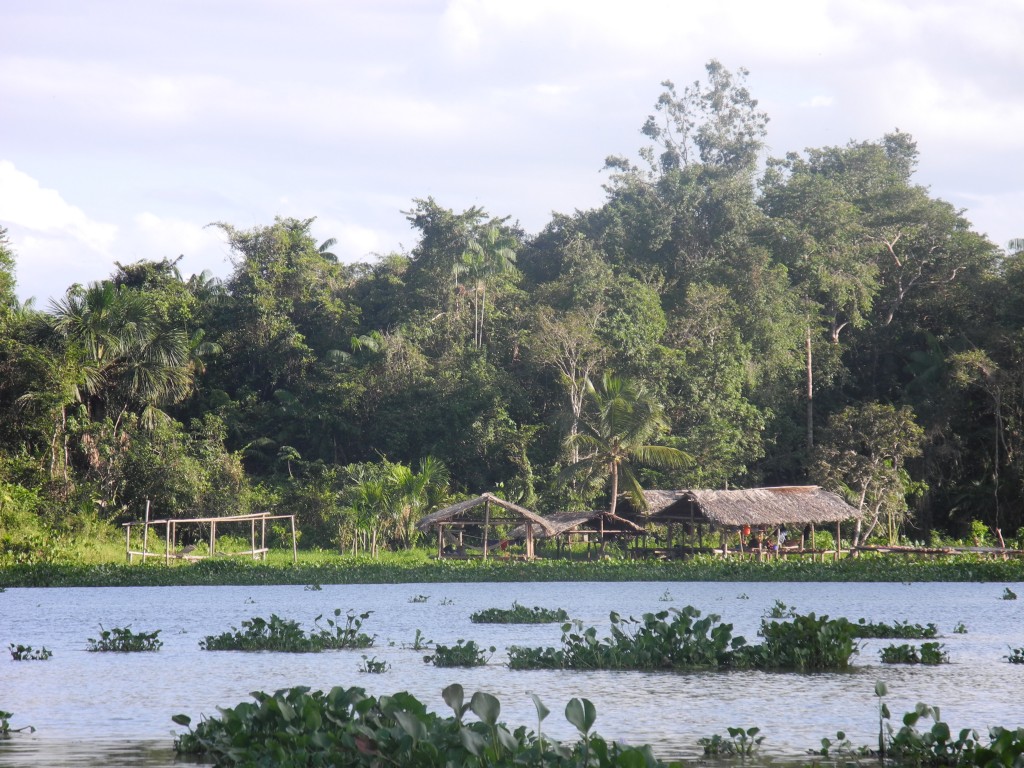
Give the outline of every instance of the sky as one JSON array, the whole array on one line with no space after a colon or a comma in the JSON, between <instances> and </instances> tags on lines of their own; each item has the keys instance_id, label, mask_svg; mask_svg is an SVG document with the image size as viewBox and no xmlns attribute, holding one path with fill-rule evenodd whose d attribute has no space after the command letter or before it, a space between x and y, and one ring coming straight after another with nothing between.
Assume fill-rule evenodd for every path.
<instances>
[{"instance_id":1,"label":"sky","mask_svg":"<svg viewBox=\"0 0 1024 768\"><path fill-rule=\"evenodd\" d=\"M231 274L230 254L216 221L244 229L272 223L276 215L316 219L311 231L318 239L337 238L333 251L344 261L371 261L381 254L410 250L417 240L403 213L427 196L456 211L477 205L536 234L555 212L569 214L601 205L607 155L637 157L641 127L668 79L680 87L705 78L704 64L715 58L731 71L748 69L747 87L769 116L767 155L878 139L897 128L914 136L921 156L915 181L958 208L998 246L1024 234L1024 0L425 0L0 0L0 218L17 256L18 296L44 310L71 285L108 278L118 263L178 256L184 277L207 270L219 278Z\"/></svg>"}]
</instances>

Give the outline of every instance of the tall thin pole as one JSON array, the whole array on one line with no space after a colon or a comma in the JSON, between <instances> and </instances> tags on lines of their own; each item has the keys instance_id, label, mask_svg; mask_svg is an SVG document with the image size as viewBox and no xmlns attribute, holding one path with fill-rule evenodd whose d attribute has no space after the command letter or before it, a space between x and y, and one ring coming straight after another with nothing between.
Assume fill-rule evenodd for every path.
<instances>
[{"instance_id":1,"label":"tall thin pole","mask_svg":"<svg viewBox=\"0 0 1024 768\"><path fill-rule=\"evenodd\" d=\"M143 562L145 562L147 554L148 533L150 514L150 501L148 498L146 502L145 514L143 538L143 544L142 548L143 552L142 556Z\"/></svg>"}]
</instances>

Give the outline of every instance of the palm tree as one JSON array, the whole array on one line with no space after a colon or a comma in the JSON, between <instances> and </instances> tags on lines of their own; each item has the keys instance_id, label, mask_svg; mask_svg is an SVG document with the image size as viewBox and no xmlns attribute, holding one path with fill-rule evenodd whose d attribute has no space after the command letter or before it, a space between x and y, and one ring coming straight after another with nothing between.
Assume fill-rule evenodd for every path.
<instances>
[{"instance_id":1,"label":"palm tree","mask_svg":"<svg viewBox=\"0 0 1024 768\"><path fill-rule=\"evenodd\" d=\"M486 306L486 294L487 284L493 276L512 272L515 268L515 238L505 233L496 224L484 229L481 235L471 240L455 267L456 280L460 274L466 274L474 281L473 296L474 320L474 344L477 349L482 347Z\"/></svg>"},{"instance_id":2,"label":"palm tree","mask_svg":"<svg viewBox=\"0 0 1024 768\"><path fill-rule=\"evenodd\" d=\"M131 407L139 410L144 422L150 425L162 415L161 406L182 400L190 391L193 381L193 371L188 338L181 330L162 325L157 319L150 303L140 292L105 281L71 289L62 299L52 302L49 315L42 318L46 331L64 342L67 356L76 360L80 370L81 396L92 417L97 416L96 410L104 408L109 412L120 409L115 424Z\"/></svg>"},{"instance_id":3,"label":"palm tree","mask_svg":"<svg viewBox=\"0 0 1024 768\"><path fill-rule=\"evenodd\" d=\"M578 449L580 458L567 468L566 474L584 473L591 477L607 473L611 481L610 513L615 514L620 483L625 485L633 503L639 508L646 508L642 488L633 470L633 462L663 468L682 468L693 460L689 455L672 447L649 444L650 440L667 429L668 424L662 408L640 384L633 383L606 372L597 387L588 379L587 390L593 409L590 419L583 422L584 430L566 437L566 447Z\"/></svg>"}]
</instances>

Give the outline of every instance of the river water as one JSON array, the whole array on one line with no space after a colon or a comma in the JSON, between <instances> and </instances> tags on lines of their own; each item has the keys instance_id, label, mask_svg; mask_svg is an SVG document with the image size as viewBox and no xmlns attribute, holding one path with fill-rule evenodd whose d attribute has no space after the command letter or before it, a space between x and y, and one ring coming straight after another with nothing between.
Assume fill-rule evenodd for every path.
<instances>
[{"instance_id":1,"label":"river water","mask_svg":"<svg viewBox=\"0 0 1024 768\"><path fill-rule=\"evenodd\" d=\"M35 734L21 733L0 744L0 766L172 766L173 714L187 713L194 721L249 698L249 693L303 685L325 690L335 686L360 686L376 696L407 690L438 712L447 711L439 692L450 683L495 694L502 703L501 719L510 725L537 726L530 693L537 693L553 713L544 724L545 734L568 740L575 733L561 714L570 697L589 697L598 711L596 730L607 738L653 746L659 758L699 756L697 740L734 726L761 728L765 757L797 757L842 729L856 746L877 742L876 680L888 683L888 704L895 718L921 701L941 707L942 718L953 727L1024 726L1024 666L1005 662L1010 647L1024 646L1024 600L1002 600L1005 587L1024 595L1023 584L929 583L556 583L327 585L316 591L299 586L15 589L0 593L0 642L49 648L54 656L45 662L0 660L0 709L15 713L10 726L35 726ZM952 663L935 667L881 665L878 650L893 640L863 640L852 672L808 674L745 672L679 674L614 672L513 671L505 665L509 645L558 646L559 625L472 625L469 614L482 608L510 608L514 600L528 606L559 607L606 635L609 611L632 615L691 605L733 624L735 632L754 642L761 617L779 600L803 613L891 622L936 623ZM374 649L313 654L210 652L198 649L203 636L240 628L243 619L274 614L312 626L313 617L335 610L373 611L361 629L377 636ZM449 645L462 638L497 649L487 666L471 669L439 669L423 662L423 654L409 649L418 628L427 639ZM161 631L162 649L154 653L90 653L87 640L96 637L105 628L129 626L136 632ZM386 674L359 673L363 653L392 665ZM963 622L967 634L952 633Z\"/></svg>"}]
</instances>

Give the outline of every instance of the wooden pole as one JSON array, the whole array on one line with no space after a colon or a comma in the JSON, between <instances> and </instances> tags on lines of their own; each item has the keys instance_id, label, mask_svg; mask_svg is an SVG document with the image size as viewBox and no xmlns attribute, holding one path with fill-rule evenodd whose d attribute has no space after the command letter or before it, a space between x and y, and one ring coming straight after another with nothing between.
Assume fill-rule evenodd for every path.
<instances>
[{"instance_id":1,"label":"wooden pole","mask_svg":"<svg viewBox=\"0 0 1024 768\"><path fill-rule=\"evenodd\" d=\"M165 565L169 565L171 544L171 538L172 532L170 519L166 520L165 539Z\"/></svg>"},{"instance_id":2,"label":"wooden pole","mask_svg":"<svg viewBox=\"0 0 1024 768\"><path fill-rule=\"evenodd\" d=\"M210 527L209 543L208 552L208 556L212 558L215 553L216 529L216 522L211 520Z\"/></svg>"},{"instance_id":3,"label":"wooden pole","mask_svg":"<svg viewBox=\"0 0 1024 768\"><path fill-rule=\"evenodd\" d=\"M126 555L128 563L131 564L132 562L132 556L130 548L130 543L131 523L127 523L125 527L126 533Z\"/></svg>"},{"instance_id":4,"label":"wooden pole","mask_svg":"<svg viewBox=\"0 0 1024 768\"><path fill-rule=\"evenodd\" d=\"M490 504L489 499L485 499L485 518L483 534L483 555L482 559L486 561L488 554L488 542L490 513Z\"/></svg>"},{"instance_id":5,"label":"wooden pole","mask_svg":"<svg viewBox=\"0 0 1024 768\"><path fill-rule=\"evenodd\" d=\"M835 559L837 562L840 558L841 552L841 523L837 522L836 527L836 544Z\"/></svg>"},{"instance_id":6,"label":"wooden pole","mask_svg":"<svg viewBox=\"0 0 1024 768\"><path fill-rule=\"evenodd\" d=\"M146 558L148 539L148 531L150 516L150 500L147 499L146 504L144 525L143 538L143 546L142 548L143 552L142 559L144 564Z\"/></svg>"},{"instance_id":7,"label":"wooden pole","mask_svg":"<svg viewBox=\"0 0 1024 768\"><path fill-rule=\"evenodd\" d=\"M438 523L438 536L437 540L438 552L438 557L440 560L443 556L443 532L444 528L443 523Z\"/></svg>"},{"instance_id":8,"label":"wooden pole","mask_svg":"<svg viewBox=\"0 0 1024 768\"><path fill-rule=\"evenodd\" d=\"M261 550L265 550L263 551L261 553L261 561L265 561L266 559L267 552L265 551L267 549L266 544L266 518L264 517L261 522ZM339 541L340 544L340 538Z\"/></svg>"},{"instance_id":9,"label":"wooden pole","mask_svg":"<svg viewBox=\"0 0 1024 768\"><path fill-rule=\"evenodd\" d=\"M295 525L295 515L290 515L291 531L292 537L293 559L293 564L297 562L297 541Z\"/></svg>"},{"instance_id":10,"label":"wooden pole","mask_svg":"<svg viewBox=\"0 0 1024 768\"><path fill-rule=\"evenodd\" d=\"M528 559L533 559L534 555L534 544L533 527L531 522L527 521L526 526L526 555Z\"/></svg>"},{"instance_id":11,"label":"wooden pole","mask_svg":"<svg viewBox=\"0 0 1024 768\"><path fill-rule=\"evenodd\" d=\"M256 559L255 533L255 518L251 522L251 551L252 559Z\"/></svg>"}]
</instances>

